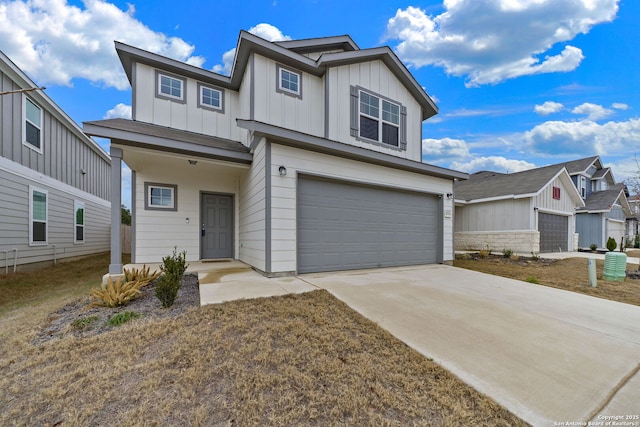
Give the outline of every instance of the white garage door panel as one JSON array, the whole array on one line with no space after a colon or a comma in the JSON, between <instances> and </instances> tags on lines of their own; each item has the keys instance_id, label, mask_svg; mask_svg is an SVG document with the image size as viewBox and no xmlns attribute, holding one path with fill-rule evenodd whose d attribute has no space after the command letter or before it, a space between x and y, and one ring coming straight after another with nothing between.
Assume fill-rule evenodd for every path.
<instances>
[{"instance_id":1,"label":"white garage door panel","mask_svg":"<svg viewBox=\"0 0 640 427\"><path fill-rule=\"evenodd\" d=\"M373 187L301 176L298 181L297 210L298 232L297 237L298 273L430 263L437 262L437 248L440 240L439 223L439 202L437 197L423 193L407 192L378 187Z\"/></svg>"}]
</instances>

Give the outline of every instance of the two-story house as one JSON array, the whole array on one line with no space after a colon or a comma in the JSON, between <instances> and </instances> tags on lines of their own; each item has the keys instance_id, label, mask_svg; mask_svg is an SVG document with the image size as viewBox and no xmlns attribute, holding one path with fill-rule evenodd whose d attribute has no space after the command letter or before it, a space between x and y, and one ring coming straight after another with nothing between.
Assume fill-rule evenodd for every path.
<instances>
[{"instance_id":1,"label":"two-story house","mask_svg":"<svg viewBox=\"0 0 640 427\"><path fill-rule=\"evenodd\" d=\"M467 174L421 163L422 122L437 113L436 104L388 47L360 49L349 36L270 42L243 31L239 37L231 76L224 76L117 42L116 49L132 87L132 120L116 119L84 123L87 134L110 138L114 169L113 185L119 185L118 164L124 160L133 172L133 263L159 262L174 246L187 251L188 260L236 258L269 275L442 262L453 259L453 181L466 178ZM113 241L110 274L121 272L118 241ZM117 188L112 197L120 197Z\"/></svg>"},{"instance_id":2,"label":"two-story house","mask_svg":"<svg viewBox=\"0 0 640 427\"><path fill-rule=\"evenodd\" d=\"M0 271L9 272L30 265L109 251L111 161L106 152L93 140L85 135L79 127L21 70L2 51L0 54L0 181Z\"/></svg>"},{"instance_id":3,"label":"two-story house","mask_svg":"<svg viewBox=\"0 0 640 427\"><path fill-rule=\"evenodd\" d=\"M594 244L599 248L606 248L606 244L609 237L614 238L619 243L626 234L626 218L631 214L624 185L616 183L610 168L604 167L599 155L563 163L569 173L585 204L576 211L576 230L579 235L579 248L588 248Z\"/></svg>"}]
</instances>

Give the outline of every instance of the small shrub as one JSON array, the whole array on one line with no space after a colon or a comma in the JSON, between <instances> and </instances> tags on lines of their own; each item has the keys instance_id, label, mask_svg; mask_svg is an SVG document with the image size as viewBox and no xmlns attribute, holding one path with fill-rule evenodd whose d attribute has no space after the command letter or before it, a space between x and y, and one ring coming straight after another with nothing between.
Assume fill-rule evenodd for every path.
<instances>
[{"instance_id":1,"label":"small shrub","mask_svg":"<svg viewBox=\"0 0 640 427\"><path fill-rule=\"evenodd\" d=\"M128 304L130 301L138 297L141 293L140 288L149 282L143 281L127 281L123 282L122 278L118 278L115 282L109 277L106 284L101 284L100 288L93 288L91 294L97 301L92 302L89 306L91 307L98 306L115 307Z\"/></svg>"},{"instance_id":2,"label":"small shrub","mask_svg":"<svg viewBox=\"0 0 640 427\"><path fill-rule=\"evenodd\" d=\"M186 263L186 251L184 251L179 254L177 252L177 247L174 247L172 255L167 256L163 258L160 268L163 274L172 277L177 278L179 285L183 275L186 270L188 266Z\"/></svg>"},{"instance_id":3,"label":"small shrub","mask_svg":"<svg viewBox=\"0 0 640 427\"><path fill-rule=\"evenodd\" d=\"M636 248L640 248L640 234L635 234L634 243L634 247Z\"/></svg>"},{"instance_id":4,"label":"small shrub","mask_svg":"<svg viewBox=\"0 0 640 427\"><path fill-rule=\"evenodd\" d=\"M616 240L612 237L609 237L606 244L606 249L607 247L608 251L613 251L617 248L617 244Z\"/></svg>"},{"instance_id":5,"label":"small shrub","mask_svg":"<svg viewBox=\"0 0 640 427\"><path fill-rule=\"evenodd\" d=\"M534 262L535 261L539 260L539 256L534 252L531 252L531 258Z\"/></svg>"},{"instance_id":6,"label":"small shrub","mask_svg":"<svg viewBox=\"0 0 640 427\"><path fill-rule=\"evenodd\" d=\"M492 252L488 245L487 244L487 248L479 251L479 255L481 258L485 258L491 255L491 251Z\"/></svg>"},{"instance_id":7,"label":"small shrub","mask_svg":"<svg viewBox=\"0 0 640 427\"><path fill-rule=\"evenodd\" d=\"M74 320L71 324L72 328L78 330L80 330L86 328L90 326L99 319L98 316L87 316L89 317L84 317Z\"/></svg>"},{"instance_id":8,"label":"small shrub","mask_svg":"<svg viewBox=\"0 0 640 427\"><path fill-rule=\"evenodd\" d=\"M533 276L530 276L525 279L526 283L527 282L535 284L539 284L539 282L537 278Z\"/></svg>"},{"instance_id":9,"label":"small shrub","mask_svg":"<svg viewBox=\"0 0 640 427\"><path fill-rule=\"evenodd\" d=\"M512 254L510 257L510 260L516 262L518 261L520 257L516 254Z\"/></svg>"},{"instance_id":10,"label":"small shrub","mask_svg":"<svg viewBox=\"0 0 640 427\"><path fill-rule=\"evenodd\" d=\"M156 282L155 294L162 304L163 307L166 308L171 307L174 303L177 296L178 291L180 287L180 282L175 276L165 274L160 276Z\"/></svg>"},{"instance_id":11,"label":"small shrub","mask_svg":"<svg viewBox=\"0 0 640 427\"><path fill-rule=\"evenodd\" d=\"M132 311L124 311L113 316L106 322L112 326L118 326L128 322L141 316L139 313Z\"/></svg>"},{"instance_id":12,"label":"small shrub","mask_svg":"<svg viewBox=\"0 0 640 427\"><path fill-rule=\"evenodd\" d=\"M589 247L591 251L596 251L597 247L598 246L594 243L592 243Z\"/></svg>"},{"instance_id":13,"label":"small shrub","mask_svg":"<svg viewBox=\"0 0 640 427\"><path fill-rule=\"evenodd\" d=\"M504 258L509 258L513 255L513 251L510 249L503 249L502 253Z\"/></svg>"}]
</instances>

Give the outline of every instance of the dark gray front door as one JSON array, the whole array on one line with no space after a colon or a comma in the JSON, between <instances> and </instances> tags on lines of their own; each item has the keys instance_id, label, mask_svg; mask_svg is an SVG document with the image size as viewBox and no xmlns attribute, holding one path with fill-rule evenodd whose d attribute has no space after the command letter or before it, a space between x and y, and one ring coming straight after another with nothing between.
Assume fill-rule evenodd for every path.
<instances>
[{"instance_id":1,"label":"dark gray front door","mask_svg":"<svg viewBox=\"0 0 640 427\"><path fill-rule=\"evenodd\" d=\"M568 247L568 218L569 217L544 213L539 213L539 219L538 226L540 234L540 252L548 252L567 251Z\"/></svg>"},{"instance_id":2,"label":"dark gray front door","mask_svg":"<svg viewBox=\"0 0 640 427\"><path fill-rule=\"evenodd\" d=\"M438 248L441 244L440 211L438 198L428 194L301 176L298 181L297 202L297 268L300 273L434 263L438 261Z\"/></svg>"},{"instance_id":3,"label":"dark gray front door","mask_svg":"<svg viewBox=\"0 0 640 427\"><path fill-rule=\"evenodd\" d=\"M233 196L203 193L201 197L201 227L200 231L201 237L201 259L229 258L233 258L233 237L234 233L233 226Z\"/></svg>"}]
</instances>

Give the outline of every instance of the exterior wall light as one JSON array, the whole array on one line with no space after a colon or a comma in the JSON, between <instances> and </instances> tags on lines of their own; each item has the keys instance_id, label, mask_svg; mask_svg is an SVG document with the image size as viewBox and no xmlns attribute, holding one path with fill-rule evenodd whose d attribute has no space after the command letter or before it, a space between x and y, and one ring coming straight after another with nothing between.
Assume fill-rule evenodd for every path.
<instances>
[{"instance_id":1,"label":"exterior wall light","mask_svg":"<svg viewBox=\"0 0 640 427\"><path fill-rule=\"evenodd\" d=\"M195 160L188 160L189 164L192 165L196 165L197 163L197 161Z\"/></svg>"},{"instance_id":2,"label":"exterior wall light","mask_svg":"<svg viewBox=\"0 0 640 427\"><path fill-rule=\"evenodd\" d=\"M287 170L285 166L280 166L278 170L281 177L282 176L286 176L287 172Z\"/></svg>"}]
</instances>

